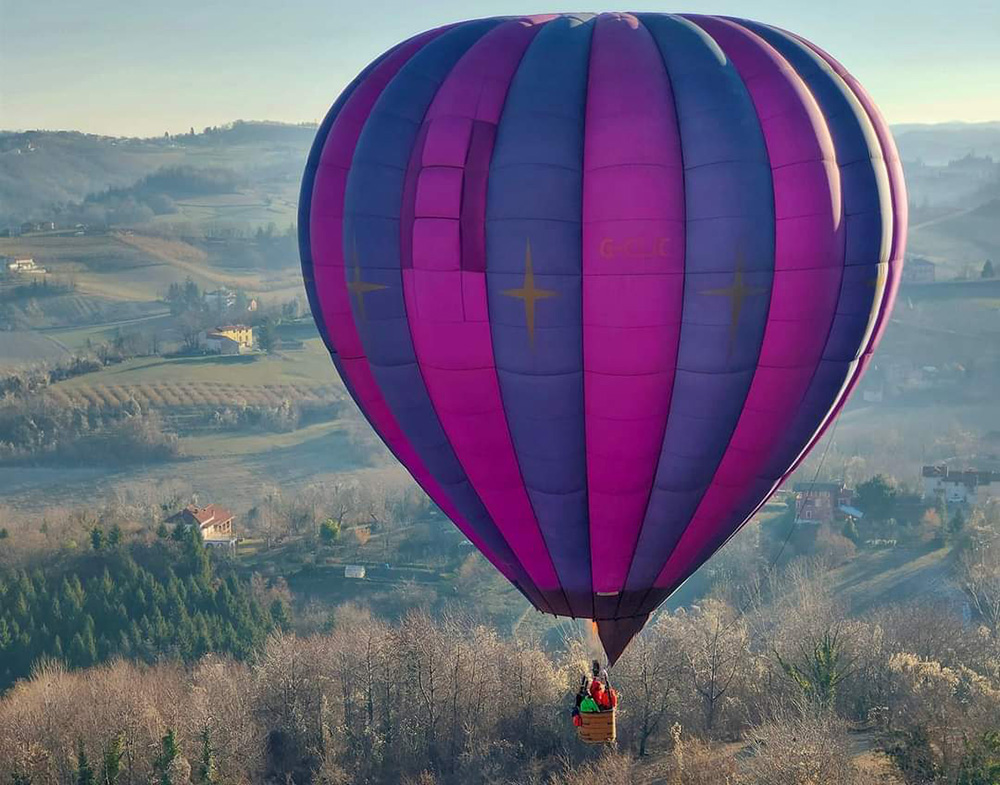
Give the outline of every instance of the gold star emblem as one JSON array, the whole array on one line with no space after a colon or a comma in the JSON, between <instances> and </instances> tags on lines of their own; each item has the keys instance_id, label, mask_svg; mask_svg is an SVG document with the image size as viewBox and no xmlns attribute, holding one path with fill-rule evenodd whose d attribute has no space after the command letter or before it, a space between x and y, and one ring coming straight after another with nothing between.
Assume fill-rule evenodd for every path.
<instances>
[{"instance_id":1,"label":"gold star emblem","mask_svg":"<svg viewBox=\"0 0 1000 785\"><path fill-rule=\"evenodd\" d=\"M535 287L530 240L526 242L525 273L521 288L502 290L503 295L523 300L530 344L533 348L534 340L535 307L537 301L557 296L559 292Z\"/></svg>"},{"instance_id":2,"label":"gold star emblem","mask_svg":"<svg viewBox=\"0 0 1000 785\"><path fill-rule=\"evenodd\" d=\"M732 285L727 287L705 290L701 294L713 296L723 296L729 298L731 303L730 345L729 350L731 352L733 347L744 302L749 297L766 293L767 288L748 286L744 283L744 274L743 270L744 262L742 251L737 254L737 262Z\"/></svg>"},{"instance_id":3,"label":"gold star emblem","mask_svg":"<svg viewBox=\"0 0 1000 785\"><path fill-rule=\"evenodd\" d=\"M353 246L352 263L353 261L353 279L346 284L348 289L355 299L357 310L362 321L366 320L364 296L365 293L388 288L386 285L377 284L363 281L361 277L361 271L358 259L355 239Z\"/></svg>"}]
</instances>

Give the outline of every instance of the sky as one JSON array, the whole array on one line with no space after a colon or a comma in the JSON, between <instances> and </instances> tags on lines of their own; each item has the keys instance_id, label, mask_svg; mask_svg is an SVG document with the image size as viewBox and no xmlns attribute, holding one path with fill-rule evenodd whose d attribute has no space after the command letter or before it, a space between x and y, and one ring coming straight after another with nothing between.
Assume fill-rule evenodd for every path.
<instances>
[{"instance_id":1,"label":"sky","mask_svg":"<svg viewBox=\"0 0 1000 785\"><path fill-rule=\"evenodd\" d=\"M578 10L616 10L528 4L519 0L360 0L350 3L339 0L86 0L0 0L0 128L77 130L112 135L150 136L246 119L298 122L319 121L342 89L370 60L403 38L444 23L473 17ZM803 35L834 55L866 86L890 122L1000 121L1000 3L993 0L763 0L750 2L688 0L680 10L640 1L629 10L648 11L674 10L742 16L777 25Z\"/></svg>"}]
</instances>

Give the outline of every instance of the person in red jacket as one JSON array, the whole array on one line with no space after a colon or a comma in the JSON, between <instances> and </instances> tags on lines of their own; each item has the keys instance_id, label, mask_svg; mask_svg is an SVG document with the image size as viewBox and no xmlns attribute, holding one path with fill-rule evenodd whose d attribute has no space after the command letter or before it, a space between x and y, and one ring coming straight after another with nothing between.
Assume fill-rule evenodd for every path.
<instances>
[{"instance_id":1,"label":"person in red jacket","mask_svg":"<svg viewBox=\"0 0 1000 785\"><path fill-rule=\"evenodd\" d=\"M608 675L606 670L601 670L598 662L594 660L594 677L591 681L589 691L591 696L602 711L611 710L617 706L618 699L617 692L610 685L608 681Z\"/></svg>"}]
</instances>

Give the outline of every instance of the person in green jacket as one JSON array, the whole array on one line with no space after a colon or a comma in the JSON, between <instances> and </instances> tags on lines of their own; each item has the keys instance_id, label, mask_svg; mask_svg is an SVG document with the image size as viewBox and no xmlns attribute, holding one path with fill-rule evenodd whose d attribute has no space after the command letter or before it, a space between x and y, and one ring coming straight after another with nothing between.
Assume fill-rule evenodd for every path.
<instances>
[{"instance_id":1,"label":"person in green jacket","mask_svg":"<svg viewBox=\"0 0 1000 785\"><path fill-rule=\"evenodd\" d=\"M583 713L595 713L600 711L600 708L594 698L589 695L581 701L580 710Z\"/></svg>"}]
</instances>

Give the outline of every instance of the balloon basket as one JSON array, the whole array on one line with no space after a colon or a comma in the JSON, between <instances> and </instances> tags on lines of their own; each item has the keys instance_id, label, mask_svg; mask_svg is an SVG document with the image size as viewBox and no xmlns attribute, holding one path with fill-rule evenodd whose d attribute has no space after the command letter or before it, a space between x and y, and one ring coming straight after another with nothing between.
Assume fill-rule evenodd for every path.
<instances>
[{"instance_id":1,"label":"balloon basket","mask_svg":"<svg viewBox=\"0 0 1000 785\"><path fill-rule=\"evenodd\" d=\"M580 740L589 744L600 744L611 743L616 740L616 709L597 712L585 712L580 714L582 724L577 729Z\"/></svg>"}]
</instances>

